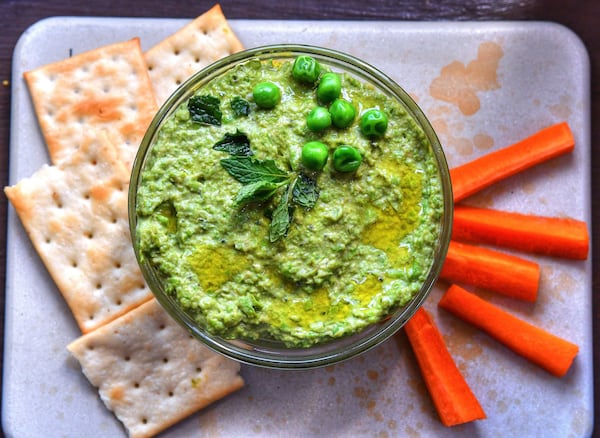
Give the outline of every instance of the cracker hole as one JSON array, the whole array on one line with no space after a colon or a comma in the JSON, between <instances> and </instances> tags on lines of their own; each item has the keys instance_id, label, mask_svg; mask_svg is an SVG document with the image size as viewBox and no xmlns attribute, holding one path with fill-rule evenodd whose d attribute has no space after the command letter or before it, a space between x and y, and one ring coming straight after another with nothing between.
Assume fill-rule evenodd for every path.
<instances>
[{"instance_id":1,"label":"cracker hole","mask_svg":"<svg viewBox=\"0 0 600 438\"><path fill-rule=\"evenodd\" d=\"M195 63L200 63L200 58L198 57L195 58Z\"/></svg>"},{"instance_id":2,"label":"cracker hole","mask_svg":"<svg viewBox=\"0 0 600 438\"><path fill-rule=\"evenodd\" d=\"M50 237L46 237L45 239L45 243L48 244L50 244L52 241Z\"/></svg>"},{"instance_id":3,"label":"cracker hole","mask_svg":"<svg viewBox=\"0 0 600 438\"><path fill-rule=\"evenodd\" d=\"M166 357L164 357L162 361L164 362L162 363L166 363L165 364L169 362L169 359Z\"/></svg>"},{"instance_id":4,"label":"cracker hole","mask_svg":"<svg viewBox=\"0 0 600 438\"><path fill-rule=\"evenodd\" d=\"M90 198L91 197L89 192L87 192L83 194L84 199L89 200Z\"/></svg>"},{"instance_id":5,"label":"cracker hole","mask_svg":"<svg viewBox=\"0 0 600 438\"><path fill-rule=\"evenodd\" d=\"M145 283L141 283L139 286L139 289L143 290L143 289L147 288L146 287Z\"/></svg>"},{"instance_id":6,"label":"cracker hole","mask_svg":"<svg viewBox=\"0 0 600 438\"><path fill-rule=\"evenodd\" d=\"M168 394L169 397L173 397L174 396L174 392L173 391L169 391Z\"/></svg>"},{"instance_id":7,"label":"cracker hole","mask_svg":"<svg viewBox=\"0 0 600 438\"><path fill-rule=\"evenodd\" d=\"M164 330L166 328L165 324L161 324L159 327L160 330Z\"/></svg>"},{"instance_id":8,"label":"cracker hole","mask_svg":"<svg viewBox=\"0 0 600 438\"><path fill-rule=\"evenodd\" d=\"M148 65L148 71L152 71L154 67L152 65Z\"/></svg>"},{"instance_id":9,"label":"cracker hole","mask_svg":"<svg viewBox=\"0 0 600 438\"><path fill-rule=\"evenodd\" d=\"M141 385L137 382L134 383L134 388L139 388L140 386Z\"/></svg>"},{"instance_id":10,"label":"cracker hole","mask_svg":"<svg viewBox=\"0 0 600 438\"><path fill-rule=\"evenodd\" d=\"M92 313L89 317L90 322L92 320L94 320L94 316Z\"/></svg>"},{"instance_id":11,"label":"cracker hole","mask_svg":"<svg viewBox=\"0 0 600 438\"><path fill-rule=\"evenodd\" d=\"M71 262L71 266L74 268L77 268L78 266L78 262L74 260L74 261Z\"/></svg>"},{"instance_id":12,"label":"cracker hole","mask_svg":"<svg viewBox=\"0 0 600 438\"><path fill-rule=\"evenodd\" d=\"M175 81L176 85L179 85L183 82L179 79L178 79Z\"/></svg>"},{"instance_id":13,"label":"cracker hole","mask_svg":"<svg viewBox=\"0 0 600 438\"><path fill-rule=\"evenodd\" d=\"M120 269L122 266L121 262L117 261L114 262L114 266L116 269Z\"/></svg>"},{"instance_id":14,"label":"cracker hole","mask_svg":"<svg viewBox=\"0 0 600 438\"><path fill-rule=\"evenodd\" d=\"M93 239L94 236L92 232L87 232L83 235L89 239Z\"/></svg>"},{"instance_id":15,"label":"cracker hole","mask_svg":"<svg viewBox=\"0 0 600 438\"><path fill-rule=\"evenodd\" d=\"M102 288L102 284L101 283L97 283L96 285L96 289L98 290Z\"/></svg>"},{"instance_id":16,"label":"cracker hole","mask_svg":"<svg viewBox=\"0 0 600 438\"><path fill-rule=\"evenodd\" d=\"M142 418L142 420L141 420L143 424L147 424L148 423L148 419L146 418Z\"/></svg>"},{"instance_id":17,"label":"cracker hole","mask_svg":"<svg viewBox=\"0 0 600 438\"><path fill-rule=\"evenodd\" d=\"M180 50L178 49L174 49L173 53L177 56L180 55Z\"/></svg>"},{"instance_id":18,"label":"cracker hole","mask_svg":"<svg viewBox=\"0 0 600 438\"><path fill-rule=\"evenodd\" d=\"M124 359L127 363L128 362L131 360L130 356L125 356Z\"/></svg>"},{"instance_id":19,"label":"cracker hole","mask_svg":"<svg viewBox=\"0 0 600 438\"><path fill-rule=\"evenodd\" d=\"M115 303L117 306L121 306L122 305L122 301L119 299L118 298L115 302Z\"/></svg>"},{"instance_id":20,"label":"cracker hole","mask_svg":"<svg viewBox=\"0 0 600 438\"><path fill-rule=\"evenodd\" d=\"M196 367L196 372L199 373L203 370L202 369L201 367Z\"/></svg>"},{"instance_id":21,"label":"cracker hole","mask_svg":"<svg viewBox=\"0 0 600 438\"><path fill-rule=\"evenodd\" d=\"M58 208L63 208L63 206L60 196L57 192L53 192L52 194L52 198Z\"/></svg>"},{"instance_id":22,"label":"cracker hole","mask_svg":"<svg viewBox=\"0 0 600 438\"><path fill-rule=\"evenodd\" d=\"M111 220L112 223L115 224L117 223L118 219L115 217L114 216Z\"/></svg>"}]
</instances>

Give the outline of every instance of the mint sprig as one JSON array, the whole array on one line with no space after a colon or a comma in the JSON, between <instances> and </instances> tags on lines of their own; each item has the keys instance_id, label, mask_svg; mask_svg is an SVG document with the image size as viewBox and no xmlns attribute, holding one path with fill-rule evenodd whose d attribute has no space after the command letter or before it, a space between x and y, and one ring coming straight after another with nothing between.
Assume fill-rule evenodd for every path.
<instances>
[{"instance_id":1,"label":"mint sprig","mask_svg":"<svg viewBox=\"0 0 600 438\"><path fill-rule=\"evenodd\" d=\"M313 208L320 194L315 180L302 173L288 172L279 168L273 159L261 160L251 157L252 153L248 143L248 151L244 151L242 155L237 153L240 149L230 141L233 136L240 136L244 135L238 131L235 135L226 134L225 138L213 146L213 149L229 152L232 156L220 160L221 166L237 181L242 185L235 198L236 205L241 206L251 203L261 203L267 201L281 191L281 196L273 212L269 229L269 241L274 242L286 236L292 221L295 206L299 206L309 210Z\"/></svg>"}]
</instances>

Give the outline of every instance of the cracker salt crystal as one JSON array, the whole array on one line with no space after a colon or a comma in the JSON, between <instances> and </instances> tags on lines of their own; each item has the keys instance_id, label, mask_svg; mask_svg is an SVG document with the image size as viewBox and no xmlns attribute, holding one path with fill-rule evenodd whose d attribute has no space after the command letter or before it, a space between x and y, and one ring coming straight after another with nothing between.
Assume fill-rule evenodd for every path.
<instances>
[{"instance_id":1,"label":"cracker salt crystal","mask_svg":"<svg viewBox=\"0 0 600 438\"><path fill-rule=\"evenodd\" d=\"M82 332L86 333L129 311L151 298L152 294L145 284L134 255L128 227L127 196L129 173L119 158L116 150L105 132L91 134L81 144L68 162L58 166L45 165L30 177L22 180L13 186L5 188L5 192L15 209L34 246L71 310Z\"/></svg>"},{"instance_id":2,"label":"cracker salt crystal","mask_svg":"<svg viewBox=\"0 0 600 438\"><path fill-rule=\"evenodd\" d=\"M72 342L67 348L80 363L84 374L92 384L98 388L101 399L124 425L132 438L140 438L154 435L213 402L241 388L244 383L239 374L240 365L208 349L170 318L158 303L153 299L105 326Z\"/></svg>"},{"instance_id":3,"label":"cracker salt crystal","mask_svg":"<svg viewBox=\"0 0 600 438\"><path fill-rule=\"evenodd\" d=\"M156 102L138 37L130 40L97 48L38 68L24 73L37 117L53 163L58 164L68 161L75 151L96 132L90 127L111 129L121 161L130 168L144 133L157 110Z\"/></svg>"},{"instance_id":4,"label":"cracker salt crystal","mask_svg":"<svg viewBox=\"0 0 600 438\"><path fill-rule=\"evenodd\" d=\"M164 103L177 87L196 72L221 58L242 50L243 46L234 33L223 14L221 7L218 4L179 30L145 52L145 56L158 104Z\"/></svg>"}]
</instances>

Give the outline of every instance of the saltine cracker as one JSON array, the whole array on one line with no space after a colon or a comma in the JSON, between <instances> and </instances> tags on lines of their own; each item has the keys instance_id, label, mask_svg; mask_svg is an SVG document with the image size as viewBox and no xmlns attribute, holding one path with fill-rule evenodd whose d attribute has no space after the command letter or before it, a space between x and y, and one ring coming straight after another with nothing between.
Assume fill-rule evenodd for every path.
<instances>
[{"instance_id":1,"label":"saltine cracker","mask_svg":"<svg viewBox=\"0 0 600 438\"><path fill-rule=\"evenodd\" d=\"M145 56L158 104L164 103L171 94L186 80L198 71L219 59L244 49L241 43L238 39L229 25L218 4L145 52Z\"/></svg>"},{"instance_id":2,"label":"saltine cracker","mask_svg":"<svg viewBox=\"0 0 600 438\"><path fill-rule=\"evenodd\" d=\"M239 376L240 364L213 352L194 338L165 312L155 299L153 299L107 325L68 344L68 349L79 362L86 377L98 389L101 399L124 425L132 438L138 438L152 436L208 405L241 388L245 381Z\"/></svg>"},{"instance_id":3,"label":"saltine cracker","mask_svg":"<svg viewBox=\"0 0 600 438\"><path fill-rule=\"evenodd\" d=\"M134 255L129 232L127 209L127 193L129 181L129 172L120 160L114 147L105 132L89 135L74 153L69 161L58 166L45 165L31 176L4 190L15 209L34 246L71 310L82 332L86 333L125 313L151 298L152 294L145 284Z\"/></svg>"},{"instance_id":4,"label":"saltine cracker","mask_svg":"<svg viewBox=\"0 0 600 438\"><path fill-rule=\"evenodd\" d=\"M76 150L101 128L110 129L121 161L130 169L145 132L157 110L156 100L138 37L129 40L104 46L25 72L24 76L32 99L36 115L49 151L52 164L61 164L69 160Z\"/></svg>"}]
</instances>

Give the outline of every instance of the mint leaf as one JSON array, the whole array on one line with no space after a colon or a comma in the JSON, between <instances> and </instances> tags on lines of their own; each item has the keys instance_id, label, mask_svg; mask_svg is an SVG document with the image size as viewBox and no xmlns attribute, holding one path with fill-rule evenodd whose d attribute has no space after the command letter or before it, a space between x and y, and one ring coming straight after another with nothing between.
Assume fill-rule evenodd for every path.
<instances>
[{"instance_id":1,"label":"mint leaf","mask_svg":"<svg viewBox=\"0 0 600 438\"><path fill-rule=\"evenodd\" d=\"M237 205L241 205L253 202L259 202L264 201L272 197L276 193L277 189L285 183L278 183L262 180L244 185L240 188L235 200Z\"/></svg>"},{"instance_id":2,"label":"mint leaf","mask_svg":"<svg viewBox=\"0 0 600 438\"><path fill-rule=\"evenodd\" d=\"M231 107L235 116L238 117L244 116L248 116L250 112L250 105L248 101L239 96L235 96L231 101Z\"/></svg>"},{"instance_id":3,"label":"mint leaf","mask_svg":"<svg viewBox=\"0 0 600 438\"><path fill-rule=\"evenodd\" d=\"M206 95L194 96L189 99L188 104L188 109L191 118L194 122L219 126L221 125L222 113L220 109L220 100L214 96Z\"/></svg>"},{"instance_id":4,"label":"mint leaf","mask_svg":"<svg viewBox=\"0 0 600 438\"><path fill-rule=\"evenodd\" d=\"M287 234L292 217L293 211L289 204L289 185L284 192L278 204L273 213L269 231L269 241L274 242L285 236Z\"/></svg>"},{"instance_id":5,"label":"mint leaf","mask_svg":"<svg viewBox=\"0 0 600 438\"><path fill-rule=\"evenodd\" d=\"M234 156L236 157L227 158L220 160L221 164L230 175L242 184L250 184L255 182L264 181L278 183L290 181L290 177L286 171L279 169L273 160L256 160L247 156Z\"/></svg>"},{"instance_id":6,"label":"mint leaf","mask_svg":"<svg viewBox=\"0 0 600 438\"><path fill-rule=\"evenodd\" d=\"M213 149L219 151L227 152L232 155L239 156L248 156L254 154L250 148L250 142L248 138L245 134L238 130L234 134L226 133L223 139L213 145Z\"/></svg>"},{"instance_id":7,"label":"mint leaf","mask_svg":"<svg viewBox=\"0 0 600 438\"><path fill-rule=\"evenodd\" d=\"M307 209L312 209L318 200L319 195L319 191L315 180L301 173L295 180L292 191L292 202Z\"/></svg>"}]
</instances>

